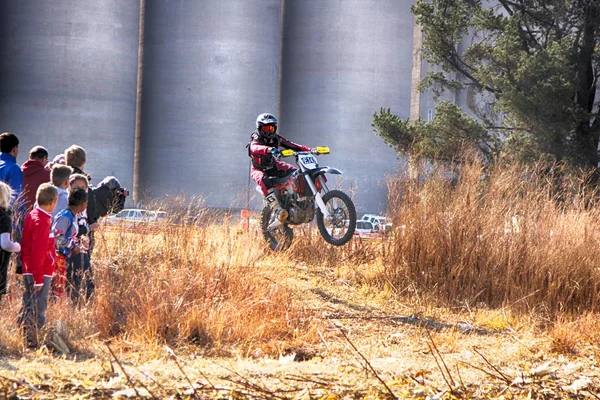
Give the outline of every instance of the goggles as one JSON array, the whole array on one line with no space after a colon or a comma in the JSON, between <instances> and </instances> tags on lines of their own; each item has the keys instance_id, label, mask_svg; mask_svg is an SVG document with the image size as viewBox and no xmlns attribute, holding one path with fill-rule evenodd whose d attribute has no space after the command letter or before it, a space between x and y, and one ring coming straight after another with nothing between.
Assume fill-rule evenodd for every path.
<instances>
[{"instance_id":1,"label":"goggles","mask_svg":"<svg viewBox=\"0 0 600 400\"><path fill-rule=\"evenodd\" d=\"M271 133L276 131L276 126L272 125L263 125L261 128L262 131L265 132Z\"/></svg>"}]
</instances>

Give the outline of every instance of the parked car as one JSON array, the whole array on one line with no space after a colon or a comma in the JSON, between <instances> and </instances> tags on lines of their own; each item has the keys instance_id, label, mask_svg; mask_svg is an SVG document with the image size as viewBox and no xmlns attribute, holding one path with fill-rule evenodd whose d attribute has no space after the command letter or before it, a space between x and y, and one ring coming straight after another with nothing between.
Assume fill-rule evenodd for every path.
<instances>
[{"instance_id":1,"label":"parked car","mask_svg":"<svg viewBox=\"0 0 600 400\"><path fill-rule=\"evenodd\" d=\"M373 228L376 232L387 233L391 232L392 225L387 218L379 215L371 214L364 214L360 220L362 221L366 221L370 222L373 226Z\"/></svg>"},{"instance_id":2,"label":"parked car","mask_svg":"<svg viewBox=\"0 0 600 400\"><path fill-rule=\"evenodd\" d=\"M356 227L354 235L363 238L368 238L381 237L383 233L380 233L379 229L376 230L374 225L372 222L364 220L357 220Z\"/></svg>"},{"instance_id":3,"label":"parked car","mask_svg":"<svg viewBox=\"0 0 600 400\"><path fill-rule=\"evenodd\" d=\"M123 225L127 227L134 227L141 224L160 222L167 222L167 213L162 211L153 211L141 209L124 209L118 213L110 216L105 219L104 223L110 225Z\"/></svg>"},{"instance_id":4,"label":"parked car","mask_svg":"<svg viewBox=\"0 0 600 400\"><path fill-rule=\"evenodd\" d=\"M162 211L148 211L146 219L149 222L167 222L168 220L168 216L166 212Z\"/></svg>"}]
</instances>

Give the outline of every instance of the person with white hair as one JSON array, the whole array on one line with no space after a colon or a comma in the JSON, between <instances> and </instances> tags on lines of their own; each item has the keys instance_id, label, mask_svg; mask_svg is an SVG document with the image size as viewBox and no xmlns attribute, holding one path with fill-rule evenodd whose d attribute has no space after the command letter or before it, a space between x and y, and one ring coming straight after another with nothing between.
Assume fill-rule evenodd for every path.
<instances>
[{"instance_id":1,"label":"person with white hair","mask_svg":"<svg viewBox=\"0 0 600 400\"><path fill-rule=\"evenodd\" d=\"M8 268L12 253L18 253L21 249L20 244L11 240L12 228L12 220L10 206L12 198L11 197L12 191L9 185L3 182L0 182L0 301L5 293L6 295Z\"/></svg>"}]
</instances>

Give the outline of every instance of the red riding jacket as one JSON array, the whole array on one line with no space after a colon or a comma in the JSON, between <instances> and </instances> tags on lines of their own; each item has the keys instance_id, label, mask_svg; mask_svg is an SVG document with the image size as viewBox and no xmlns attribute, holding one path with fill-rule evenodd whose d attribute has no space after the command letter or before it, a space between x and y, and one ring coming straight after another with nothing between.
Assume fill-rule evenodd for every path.
<instances>
[{"instance_id":1,"label":"red riding jacket","mask_svg":"<svg viewBox=\"0 0 600 400\"><path fill-rule=\"evenodd\" d=\"M297 144L290 141L279 135L276 135L271 139L262 138L256 130L251 136L251 140L248 147L250 156L252 160L252 165L256 168L262 170L273 168L275 165L275 159L271 153L271 149L281 147L297 151L310 151L310 147Z\"/></svg>"},{"instance_id":2,"label":"red riding jacket","mask_svg":"<svg viewBox=\"0 0 600 400\"><path fill-rule=\"evenodd\" d=\"M44 277L52 277L54 270L54 236L51 230L52 218L51 214L39 208L35 208L25 218L21 243L22 250L20 255L23 266L23 275L32 275L34 279L34 286L41 286L44 282Z\"/></svg>"}]
</instances>

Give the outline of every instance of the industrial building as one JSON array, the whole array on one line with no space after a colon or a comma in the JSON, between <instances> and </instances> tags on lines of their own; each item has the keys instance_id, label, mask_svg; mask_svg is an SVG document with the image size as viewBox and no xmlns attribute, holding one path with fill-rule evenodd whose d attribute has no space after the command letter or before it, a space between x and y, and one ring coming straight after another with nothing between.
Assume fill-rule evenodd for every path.
<instances>
[{"instance_id":1,"label":"industrial building","mask_svg":"<svg viewBox=\"0 0 600 400\"><path fill-rule=\"evenodd\" d=\"M135 188L136 198L170 195L202 196L209 207L245 207L250 187L253 208L260 205L253 183L249 181L249 161L246 148L258 114L271 111L280 119L279 133L293 141L310 146L328 145L332 153L320 160L345 172L340 185L352 191L358 210L374 212L385 211L386 189L384 180L401 166L396 154L371 130L372 115L384 106L405 119L409 116L411 99L413 36L412 0L95 0L21 0L0 2L0 131L12 131L21 139L19 163L25 162L28 150L35 145L45 145L53 156L75 142L88 151L87 169L96 183L109 174L117 176L128 188Z\"/></svg>"}]
</instances>

